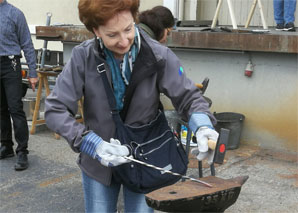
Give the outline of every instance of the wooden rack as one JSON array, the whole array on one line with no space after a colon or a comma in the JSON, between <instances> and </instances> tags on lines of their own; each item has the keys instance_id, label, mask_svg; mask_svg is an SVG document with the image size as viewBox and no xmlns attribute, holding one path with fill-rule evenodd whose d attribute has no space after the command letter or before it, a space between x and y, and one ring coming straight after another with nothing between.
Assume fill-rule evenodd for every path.
<instances>
[{"instance_id":1,"label":"wooden rack","mask_svg":"<svg viewBox=\"0 0 298 213\"><path fill-rule=\"evenodd\" d=\"M47 96L50 94L50 90L48 81L48 77L53 76L53 77L57 77L60 73L61 72L49 71L37 71L37 72L39 79L39 83L37 93L35 106L32 120L32 124L30 132L30 134L35 134L37 124L43 124L45 123L45 119L37 119L39 114L40 109L40 105L42 96L42 92L43 88L45 88L46 96ZM82 103L82 99L78 101L79 111L81 115L81 117L76 120L79 122L83 122L83 114ZM56 133L55 134L55 138L58 139L61 137Z\"/></svg>"}]
</instances>

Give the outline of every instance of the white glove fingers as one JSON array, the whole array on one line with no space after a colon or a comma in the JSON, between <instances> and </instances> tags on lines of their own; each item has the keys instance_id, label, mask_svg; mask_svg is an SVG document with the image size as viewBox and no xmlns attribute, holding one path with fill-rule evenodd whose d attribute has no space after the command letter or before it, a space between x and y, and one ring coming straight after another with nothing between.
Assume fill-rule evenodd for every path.
<instances>
[{"instance_id":1,"label":"white glove fingers","mask_svg":"<svg viewBox=\"0 0 298 213\"><path fill-rule=\"evenodd\" d=\"M198 146L198 150L201 152L207 152L208 150L208 141L207 137L200 137L198 141L197 139Z\"/></svg>"},{"instance_id":2,"label":"white glove fingers","mask_svg":"<svg viewBox=\"0 0 298 213\"><path fill-rule=\"evenodd\" d=\"M106 153L109 154L115 155L118 156L127 156L129 155L129 151L127 147L122 145L115 145L117 146L112 147L114 148L108 149Z\"/></svg>"},{"instance_id":3,"label":"white glove fingers","mask_svg":"<svg viewBox=\"0 0 298 213\"><path fill-rule=\"evenodd\" d=\"M108 166L116 166L126 163L130 162L130 160L125 159L125 158L112 155L104 155L102 158L102 160L111 164L111 165Z\"/></svg>"},{"instance_id":4,"label":"white glove fingers","mask_svg":"<svg viewBox=\"0 0 298 213\"><path fill-rule=\"evenodd\" d=\"M120 141L117 139L111 138L110 141L111 144L117 145L121 145Z\"/></svg>"},{"instance_id":5,"label":"white glove fingers","mask_svg":"<svg viewBox=\"0 0 298 213\"><path fill-rule=\"evenodd\" d=\"M193 152L191 153L197 154L197 159L200 161L204 160L206 157L210 166L213 162L215 151L216 150L213 150L209 149L208 144L208 140L211 140L217 142L219 134L214 130L210 128L206 127L201 127L196 133L197 142L198 146L198 150L191 151Z\"/></svg>"},{"instance_id":6,"label":"white glove fingers","mask_svg":"<svg viewBox=\"0 0 298 213\"><path fill-rule=\"evenodd\" d=\"M129 155L129 151L127 147L123 145L119 145L113 144L106 142L102 142L97 148L96 150L97 154L101 156L105 154L109 154L119 156L125 156ZM115 141L112 142L115 143Z\"/></svg>"},{"instance_id":7,"label":"white glove fingers","mask_svg":"<svg viewBox=\"0 0 298 213\"><path fill-rule=\"evenodd\" d=\"M205 132L207 138L214 141L217 141L219 135L215 130L211 129L206 129Z\"/></svg>"},{"instance_id":8,"label":"white glove fingers","mask_svg":"<svg viewBox=\"0 0 298 213\"><path fill-rule=\"evenodd\" d=\"M200 152L207 152L208 150L208 140L212 140L216 142L218 142L217 141L219 134L214 130L206 127L202 127L197 131L196 135L198 146Z\"/></svg>"}]
</instances>

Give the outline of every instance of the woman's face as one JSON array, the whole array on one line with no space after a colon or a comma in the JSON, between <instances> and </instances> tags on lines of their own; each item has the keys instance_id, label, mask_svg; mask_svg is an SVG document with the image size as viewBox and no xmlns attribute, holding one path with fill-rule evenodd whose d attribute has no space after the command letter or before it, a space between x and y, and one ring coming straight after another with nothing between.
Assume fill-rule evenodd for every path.
<instances>
[{"instance_id":1,"label":"woman's face","mask_svg":"<svg viewBox=\"0 0 298 213\"><path fill-rule=\"evenodd\" d=\"M106 48L113 52L115 57L119 59L123 58L124 54L128 52L134 41L135 34L134 21L133 17L130 11L122 11L117 14L109 19L105 25L100 25L97 29L95 28L93 29L96 35L97 36L101 38Z\"/></svg>"}]
</instances>

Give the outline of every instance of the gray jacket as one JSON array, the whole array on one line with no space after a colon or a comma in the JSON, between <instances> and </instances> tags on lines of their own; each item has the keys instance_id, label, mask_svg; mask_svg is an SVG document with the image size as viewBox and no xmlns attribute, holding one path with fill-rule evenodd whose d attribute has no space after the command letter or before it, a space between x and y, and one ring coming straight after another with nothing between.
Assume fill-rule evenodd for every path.
<instances>
[{"instance_id":1,"label":"gray jacket","mask_svg":"<svg viewBox=\"0 0 298 213\"><path fill-rule=\"evenodd\" d=\"M103 57L101 52L98 51L96 38L84 42L74 48L70 59L57 79L56 84L53 90L46 100L45 111L45 117L48 127L62 136L66 139L71 147L75 152L79 152L83 132L87 130L92 130L106 141L114 137L115 130L115 126L111 116L110 109L100 74L97 71L98 59L105 62L105 68L111 85L111 74L108 66ZM138 84L131 100L130 106L127 113L125 123L136 126L145 124L154 119L158 111L159 94L163 93L170 98L176 110L185 120L189 120L191 114L196 112L208 114L214 124L215 120L208 110L208 105L193 82L187 78L176 55L168 48L150 38L143 32L141 32L141 49L135 63L132 74L131 81L134 79L133 75L140 75L156 68L157 72L149 76ZM78 164L85 173L92 178L106 185L110 184L112 175L111 169L101 165L98 160L94 159L81 152L78 158ZM74 117L78 110L77 102L84 96L83 112L84 110L84 124L78 123Z\"/></svg>"}]
</instances>

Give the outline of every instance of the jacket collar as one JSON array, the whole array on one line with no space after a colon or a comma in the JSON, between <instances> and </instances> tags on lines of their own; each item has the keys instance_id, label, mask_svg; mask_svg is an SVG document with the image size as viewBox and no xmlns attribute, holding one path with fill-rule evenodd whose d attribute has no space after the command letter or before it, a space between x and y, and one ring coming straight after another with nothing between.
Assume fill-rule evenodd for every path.
<instances>
[{"instance_id":1,"label":"jacket collar","mask_svg":"<svg viewBox=\"0 0 298 213\"><path fill-rule=\"evenodd\" d=\"M141 48L137 58L135 62L131 78L131 82L129 83L138 83L133 80L139 81L135 79L145 78L145 76L150 76L155 73L159 70L164 66L165 62L163 59L157 59L151 47L150 42L151 40L148 35L140 30L140 34L142 39L141 44Z\"/></svg>"},{"instance_id":2,"label":"jacket collar","mask_svg":"<svg viewBox=\"0 0 298 213\"><path fill-rule=\"evenodd\" d=\"M101 61L105 61L105 59L104 52L100 50L99 45L99 43L95 35L94 37L94 42L95 40L94 44L93 51L96 57L100 59Z\"/></svg>"},{"instance_id":3,"label":"jacket collar","mask_svg":"<svg viewBox=\"0 0 298 213\"><path fill-rule=\"evenodd\" d=\"M156 40L156 37L154 33L151 29L150 27L145 24L141 23L138 24L140 28L148 34L151 38Z\"/></svg>"}]
</instances>

